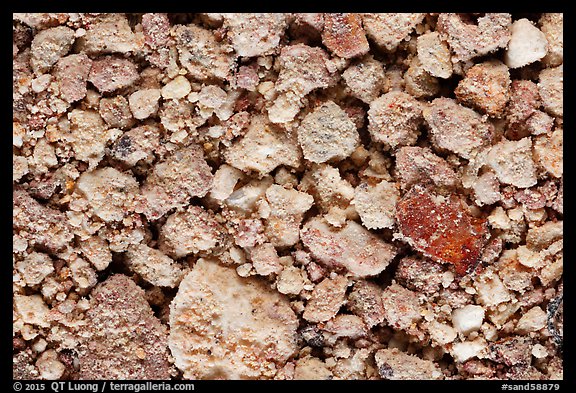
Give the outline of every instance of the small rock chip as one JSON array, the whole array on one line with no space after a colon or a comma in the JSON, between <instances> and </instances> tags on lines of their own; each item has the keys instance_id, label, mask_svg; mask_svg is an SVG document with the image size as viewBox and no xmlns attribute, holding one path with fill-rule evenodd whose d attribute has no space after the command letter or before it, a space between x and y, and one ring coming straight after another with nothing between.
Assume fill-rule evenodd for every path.
<instances>
[{"instance_id":1,"label":"small rock chip","mask_svg":"<svg viewBox=\"0 0 576 393\"><path fill-rule=\"evenodd\" d=\"M510 184L519 188L525 188L533 186L537 183L536 172L532 151L532 142L530 138L524 138L519 141L502 141L492 147L487 155L486 162L494 171L501 183Z\"/></svg>"},{"instance_id":2,"label":"small rock chip","mask_svg":"<svg viewBox=\"0 0 576 393\"><path fill-rule=\"evenodd\" d=\"M36 74L42 74L48 71L58 60L69 52L75 39L74 30L64 26L58 26L39 31L34 37L31 44L31 53L32 51L31 64L32 68Z\"/></svg>"},{"instance_id":3,"label":"small rock chip","mask_svg":"<svg viewBox=\"0 0 576 393\"><path fill-rule=\"evenodd\" d=\"M191 205L184 212L177 212L169 216L165 223L160 230L160 249L173 258L180 258L192 254L211 252L215 252L225 248L228 242L228 238L227 233L223 226L217 222L213 214L200 207Z\"/></svg>"},{"instance_id":4,"label":"small rock chip","mask_svg":"<svg viewBox=\"0 0 576 393\"><path fill-rule=\"evenodd\" d=\"M133 115L136 119L141 120L145 119L153 115L157 112L159 105L159 100L161 97L161 89L144 89L136 92L130 95L129 99L129 105Z\"/></svg>"},{"instance_id":5,"label":"small rock chip","mask_svg":"<svg viewBox=\"0 0 576 393\"><path fill-rule=\"evenodd\" d=\"M438 32L431 32L419 36L417 39L417 48L418 58L420 61L424 70L425 70L433 76L445 79L450 77L452 74L452 64L450 51L445 41L444 42Z\"/></svg>"},{"instance_id":6,"label":"small rock chip","mask_svg":"<svg viewBox=\"0 0 576 393\"><path fill-rule=\"evenodd\" d=\"M308 301L302 317L307 321L316 323L328 321L336 315L344 302L346 289L349 281L343 276L338 276L333 279L327 278L322 281L314 287L311 297Z\"/></svg>"},{"instance_id":7,"label":"small rock chip","mask_svg":"<svg viewBox=\"0 0 576 393\"><path fill-rule=\"evenodd\" d=\"M377 99L371 102L368 117L369 124L368 129L374 141L384 143L394 149L400 146L412 145L416 143L419 133L418 127L422 124L422 111L421 104L410 95L403 92L393 91L383 95Z\"/></svg>"},{"instance_id":8,"label":"small rock chip","mask_svg":"<svg viewBox=\"0 0 576 393\"><path fill-rule=\"evenodd\" d=\"M60 97L67 102L70 103L80 100L86 96L87 90L86 84L92 65L92 60L84 54L74 54L59 59L55 68L54 74L59 84L60 92Z\"/></svg>"},{"instance_id":9,"label":"small rock chip","mask_svg":"<svg viewBox=\"0 0 576 393\"><path fill-rule=\"evenodd\" d=\"M372 39L378 46L383 48L390 52L394 51L401 42L408 37L417 24L419 24L424 18L425 14L421 13L368 13L362 15L362 19L364 28L368 37Z\"/></svg>"},{"instance_id":10,"label":"small rock chip","mask_svg":"<svg viewBox=\"0 0 576 393\"><path fill-rule=\"evenodd\" d=\"M386 87L386 79L384 69L384 65L380 62L376 60L371 56L367 56L349 66L341 75L354 96L368 104L375 100Z\"/></svg>"},{"instance_id":11,"label":"small rock chip","mask_svg":"<svg viewBox=\"0 0 576 393\"><path fill-rule=\"evenodd\" d=\"M399 148L396 154L396 170L402 189L409 190L413 185L420 184L433 184L439 187L455 187L459 182L457 175L448 163L442 158L434 154L429 148L425 148L413 146Z\"/></svg>"},{"instance_id":12,"label":"small rock chip","mask_svg":"<svg viewBox=\"0 0 576 393\"><path fill-rule=\"evenodd\" d=\"M472 157L482 148L490 144L493 137L493 126L487 122L477 113L473 110L459 105L455 100L443 97L433 100L430 106L426 107L422 113L430 129L432 140L435 146L441 149L445 149L455 153L463 158L468 159Z\"/></svg>"},{"instance_id":13,"label":"small rock chip","mask_svg":"<svg viewBox=\"0 0 576 393\"><path fill-rule=\"evenodd\" d=\"M108 93L132 85L139 77L137 66L131 60L115 56L105 56L93 61L88 80L102 93Z\"/></svg>"},{"instance_id":14,"label":"small rock chip","mask_svg":"<svg viewBox=\"0 0 576 393\"><path fill-rule=\"evenodd\" d=\"M505 48L510 39L510 26L512 22L512 18L510 14L506 13L488 13L483 16L478 18L477 23L470 23L466 16L453 13L443 13L438 16L437 29L447 41L454 55L454 60L459 61L466 61L478 56L482 56L495 51L500 48Z\"/></svg>"},{"instance_id":15,"label":"small rock chip","mask_svg":"<svg viewBox=\"0 0 576 393\"><path fill-rule=\"evenodd\" d=\"M494 60L474 65L467 71L464 79L460 81L455 91L455 95L461 103L471 106L493 117L501 117L504 112L507 103L509 99L509 88L511 83L508 68L501 62Z\"/></svg>"},{"instance_id":16,"label":"small rock chip","mask_svg":"<svg viewBox=\"0 0 576 393\"><path fill-rule=\"evenodd\" d=\"M225 79L229 76L233 63L232 57L226 52L223 45L217 41L212 31L200 27L194 24L187 25L177 25L173 32L176 41L179 54L179 61L189 72L190 77L200 80L205 80L211 78Z\"/></svg>"},{"instance_id":17,"label":"small rock chip","mask_svg":"<svg viewBox=\"0 0 576 393\"><path fill-rule=\"evenodd\" d=\"M175 207L184 207L188 202L190 197L204 197L212 188L213 177L210 166L206 163L202 149L197 145L193 144L176 151L164 160L157 163L141 188L142 195L147 199L144 214L150 219L156 219L162 216Z\"/></svg>"},{"instance_id":18,"label":"small rock chip","mask_svg":"<svg viewBox=\"0 0 576 393\"><path fill-rule=\"evenodd\" d=\"M144 291L125 275L115 274L97 286L92 292L90 309L86 313L86 324L82 330L81 342L78 348L79 362L79 379L170 379L170 368L167 329L155 316L146 299ZM145 356L140 356L142 350Z\"/></svg>"},{"instance_id":19,"label":"small rock chip","mask_svg":"<svg viewBox=\"0 0 576 393\"><path fill-rule=\"evenodd\" d=\"M382 297L382 302L384 310L384 316L389 325L396 329L408 330L417 322L422 319L420 303L417 292L409 290L398 284L394 283L383 290Z\"/></svg>"},{"instance_id":20,"label":"small rock chip","mask_svg":"<svg viewBox=\"0 0 576 393\"><path fill-rule=\"evenodd\" d=\"M243 57L254 57L272 54L277 47L287 26L286 15L281 13L223 13L224 21L223 28L227 29L227 36L230 40L237 55Z\"/></svg>"},{"instance_id":21,"label":"small rock chip","mask_svg":"<svg viewBox=\"0 0 576 393\"><path fill-rule=\"evenodd\" d=\"M112 167L105 167L89 172L85 172L81 175L76 184L76 191L82 194L86 199L94 214L106 222L120 221L134 209L135 199L135 195L138 194L138 182L129 174L120 172Z\"/></svg>"},{"instance_id":22,"label":"small rock chip","mask_svg":"<svg viewBox=\"0 0 576 393\"><path fill-rule=\"evenodd\" d=\"M227 162L234 167L246 172L251 171L256 171L262 174L268 173L280 165L286 165L296 167L300 164L301 152L295 139L287 135L286 131L278 126L268 123L262 116L254 116L244 137L234 143L224 154Z\"/></svg>"},{"instance_id":23,"label":"small rock chip","mask_svg":"<svg viewBox=\"0 0 576 393\"><path fill-rule=\"evenodd\" d=\"M563 117L563 65L558 66L560 67L543 69L540 73L538 87L541 99L542 99L543 105L546 111L555 116Z\"/></svg>"},{"instance_id":24,"label":"small rock chip","mask_svg":"<svg viewBox=\"0 0 576 393\"><path fill-rule=\"evenodd\" d=\"M375 357L376 364L380 378L388 380L420 380L443 379L443 374L439 367L433 362L429 360L424 360L412 355L402 352L395 348L391 349L383 349L376 352Z\"/></svg>"},{"instance_id":25,"label":"small rock chip","mask_svg":"<svg viewBox=\"0 0 576 393\"><path fill-rule=\"evenodd\" d=\"M356 188L353 203L361 219L363 226L369 229L392 228L395 224L395 206L400 197L400 192L396 187L396 183L390 182L384 180L374 186L367 183L362 183Z\"/></svg>"},{"instance_id":26,"label":"small rock chip","mask_svg":"<svg viewBox=\"0 0 576 393\"><path fill-rule=\"evenodd\" d=\"M298 140L302 148L305 159L317 163L321 163L333 160L342 160L349 156L354 150L359 142L359 136L355 125L346 113L338 105L331 101L328 101L306 116L302 122L298 131Z\"/></svg>"},{"instance_id":27,"label":"small rock chip","mask_svg":"<svg viewBox=\"0 0 576 393\"><path fill-rule=\"evenodd\" d=\"M525 18L514 21L511 27L511 37L507 49L504 54L504 61L509 68L519 68L525 66L541 59L547 54L548 43L545 34L536 27L532 22Z\"/></svg>"},{"instance_id":28,"label":"small rock chip","mask_svg":"<svg viewBox=\"0 0 576 393\"><path fill-rule=\"evenodd\" d=\"M396 254L396 248L382 240L355 222L350 220L340 229L332 228L320 218L316 217L307 222L299 233L304 245L309 249L313 257L328 268L345 268L351 273L360 277L376 275L383 271L389 264Z\"/></svg>"},{"instance_id":29,"label":"small rock chip","mask_svg":"<svg viewBox=\"0 0 576 393\"><path fill-rule=\"evenodd\" d=\"M52 252L56 252L64 248L74 237L65 215L59 211L41 204L30 196L26 191L16 188L13 192L13 227L14 233L24 234L31 244L46 248Z\"/></svg>"},{"instance_id":30,"label":"small rock chip","mask_svg":"<svg viewBox=\"0 0 576 393\"><path fill-rule=\"evenodd\" d=\"M182 267L160 251L149 247L143 243L136 245L131 245L126 252L126 262L129 267L152 285L173 288L177 286L181 279L184 273Z\"/></svg>"}]
</instances>

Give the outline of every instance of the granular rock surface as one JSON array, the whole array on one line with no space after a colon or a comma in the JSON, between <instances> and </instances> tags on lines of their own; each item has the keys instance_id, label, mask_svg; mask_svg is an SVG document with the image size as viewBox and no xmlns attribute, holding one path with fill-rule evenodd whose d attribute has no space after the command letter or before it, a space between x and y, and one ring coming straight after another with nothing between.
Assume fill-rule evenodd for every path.
<instances>
[{"instance_id":1,"label":"granular rock surface","mask_svg":"<svg viewBox=\"0 0 576 393\"><path fill-rule=\"evenodd\" d=\"M85 380L309 379L313 380L482 379L563 379L563 13L278 13L274 14L196 13L14 13L13 20L13 375L14 379Z\"/></svg>"}]
</instances>

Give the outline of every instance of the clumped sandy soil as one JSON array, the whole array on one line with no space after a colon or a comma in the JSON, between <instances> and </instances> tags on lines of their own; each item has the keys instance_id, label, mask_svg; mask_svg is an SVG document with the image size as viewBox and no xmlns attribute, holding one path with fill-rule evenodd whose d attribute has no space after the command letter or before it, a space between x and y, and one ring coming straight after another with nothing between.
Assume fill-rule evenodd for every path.
<instances>
[{"instance_id":1,"label":"clumped sandy soil","mask_svg":"<svg viewBox=\"0 0 576 393\"><path fill-rule=\"evenodd\" d=\"M562 379L563 295L563 14L74 14L13 14L13 376L17 379Z\"/></svg>"}]
</instances>

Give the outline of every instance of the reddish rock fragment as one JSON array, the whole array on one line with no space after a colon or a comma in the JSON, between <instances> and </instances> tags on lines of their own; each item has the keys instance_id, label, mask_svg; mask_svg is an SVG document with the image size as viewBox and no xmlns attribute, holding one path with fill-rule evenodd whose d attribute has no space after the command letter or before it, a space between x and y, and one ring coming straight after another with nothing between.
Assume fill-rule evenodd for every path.
<instances>
[{"instance_id":1,"label":"reddish rock fragment","mask_svg":"<svg viewBox=\"0 0 576 393\"><path fill-rule=\"evenodd\" d=\"M86 314L86 324L83 330L83 339L79 348L80 379L170 379L170 369L167 330L154 315L144 296L144 291L125 275L116 274L97 286L92 293L90 310Z\"/></svg>"},{"instance_id":2,"label":"reddish rock fragment","mask_svg":"<svg viewBox=\"0 0 576 393\"><path fill-rule=\"evenodd\" d=\"M369 45L361 24L361 17L357 14L329 13L324 15L325 26L322 35L323 42L332 53L340 57L346 58L350 58L362 55L369 51Z\"/></svg>"},{"instance_id":3,"label":"reddish rock fragment","mask_svg":"<svg viewBox=\"0 0 576 393\"><path fill-rule=\"evenodd\" d=\"M163 13L147 13L142 16L142 25L145 42L150 48L155 49L163 46L168 43L170 24L167 14Z\"/></svg>"},{"instance_id":4,"label":"reddish rock fragment","mask_svg":"<svg viewBox=\"0 0 576 393\"><path fill-rule=\"evenodd\" d=\"M93 62L92 68L88 79L100 92L105 93L129 86L135 82L139 77L136 65L131 60L113 56L105 56Z\"/></svg>"},{"instance_id":5,"label":"reddish rock fragment","mask_svg":"<svg viewBox=\"0 0 576 393\"><path fill-rule=\"evenodd\" d=\"M16 188L13 192L13 229L14 233L27 238L29 243L38 247L45 248L49 251L54 252L61 250L72 240L74 236L70 228L65 215L59 211L41 204L30 196L24 189Z\"/></svg>"},{"instance_id":6,"label":"reddish rock fragment","mask_svg":"<svg viewBox=\"0 0 576 393\"><path fill-rule=\"evenodd\" d=\"M463 275L475 265L487 240L488 230L486 220L471 216L455 194L445 197L421 186L415 186L398 202L396 217L401 234L410 245L427 256L438 262L454 264L458 274Z\"/></svg>"}]
</instances>

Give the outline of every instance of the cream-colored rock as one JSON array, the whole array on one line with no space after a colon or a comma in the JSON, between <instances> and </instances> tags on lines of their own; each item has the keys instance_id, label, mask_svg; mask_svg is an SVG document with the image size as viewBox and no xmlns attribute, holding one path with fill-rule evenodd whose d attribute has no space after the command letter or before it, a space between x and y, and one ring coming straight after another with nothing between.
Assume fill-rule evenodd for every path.
<instances>
[{"instance_id":1,"label":"cream-colored rock","mask_svg":"<svg viewBox=\"0 0 576 393\"><path fill-rule=\"evenodd\" d=\"M563 221L549 221L540 226L535 226L529 229L526 238L526 244L528 248L538 251L548 247L556 241L563 238Z\"/></svg>"},{"instance_id":2,"label":"cream-colored rock","mask_svg":"<svg viewBox=\"0 0 576 393\"><path fill-rule=\"evenodd\" d=\"M54 148L45 138L41 138L35 145L33 154L34 162L37 171L46 172L50 168L54 167L58 165L58 160L55 153Z\"/></svg>"},{"instance_id":3,"label":"cream-colored rock","mask_svg":"<svg viewBox=\"0 0 576 393\"><path fill-rule=\"evenodd\" d=\"M280 185L272 184L266 191L266 200L270 209L269 215L267 219L266 234L274 246L279 247L291 246L297 243L299 239L299 229L303 218L303 214L311 208L313 204L313 197L307 193L291 189L286 189Z\"/></svg>"},{"instance_id":4,"label":"cream-colored rock","mask_svg":"<svg viewBox=\"0 0 576 393\"><path fill-rule=\"evenodd\" d=\"M544 286L548 286L561 278L563 274L563 257L559 257L553 262L547 265L540 271L539 276L540 280Z\"/></svg>"},{"instance_id":5,"label":"cream-colored rock","mask_svg":"<svg viewBox=\"0 0 576 393\"><path fill-rule=\"evenodd\" d=\"M332 373L324 361L312 356L307 356L297 360L294 373L294 380L327 380L332 379Z\"/></svg>"},{"instance_id":6,"label":"cream-colored rock","mask_svg":"<svg viewBox=\"0 0 576 393\"><path fill-rule=\"evenodd\" d=\"M80 242L79 247L82 253L95 268L99 271L104 270L112 261L112 254L109 248L108 243L104 239L99 236L92 236Z\"/></svg>"},{"instance_id":7,"label":"cream-colored rock","mask_svg":"<svg viewBox=\"0 0 576 393\"><path fill-rule=\"evenodd\" d=\"M313 167L306 172L300 183L300 189L314 195L316 205L320 207L322 211L327 212L334 206L345 208L354 197L354 189L348 181L342 178L338 169L326 164L321 164Z\"/></svg>"},{"instance_id":8,"label":"cream-colored rock","mask_svg":"<svg viewBox=\"0 0 576 393\"><path fill-rule=\"evenodd\" d=\"M555 116L563 117L563 65L553 68L545 68L540 73L538 87L540 95L543 105L547 112Z\"/></svg>"},{"instance_id":9,"label":"cream-colored rock","mask_svg":"<svg viewBox=\"0 0 576 393\"><path fill-rule=\"evenodd\" d=\"M362 183L356 188L353 203L361 219L364 226L369 229L392 228L395 223L396 202L400 199L400 193L396 186L396 183L390 182L384 180L374 186L367 183Z\"/></svg>"},{"instance_id":10,"label":"cream-colored rock","mask_svg":"<svg viewBox=\"0 0 576 393\"><path fill-rule=\"evenodd\" d=\"M69 264L70 269L72 278L77 287L77 292L84 293L88 290L93 287L97 284L98 280L96 273L88 262L83 259L79 257L75 257Z\"/></svg>"},{"instance_id":11,"label":"cream-colored rock","mask_svg":"<svg viewBox=\"0 0 576 393\"><path fill-rule=\"evenodd\" d=\"M50 326L50 322L47 320L48 314L50 310L40 295L35 294L35 295L26 296L15 294L13 298L14 309L17 312L24 323L46 328Z\"/></svg>"},{"instance_id":12,"label":"cream-colored rock","mask_svg":"<svg viewBox=\"0 0 576 393\"><path fill-rule=\"evenodd\" d=\"M563 13L543 13L539 21L540 29L545 35L548 45L548 53L542 60L542 62L550 67L554 67L563 63Z\"/></svg>"},{"instance_id":13,"label":"cream-colored rock","mask_svg":"<svg viewBox=\"0 0 576 393\"><path fill-rule=\"evenodd\" d=\"M29 171L28 161L25 157L13 154L13 182L17 182L18 181L25 175L30 172Z\"/></svg>"},{"instance_id":14,"label":"cream-colored rock","mask_svg":"<svg viewBox=\"0 0 576 393\"><path fill-rule=\"evenodd\" d=\"M443 374L440 368L433 362L429 360L424 360L412 355L400 351L396 348L392 349L383 349L376 352L375 359L378 372L383 379L394 380L420 380L443 379Z\"/></svg>"},{"instance_id":15,"label":"cream-colored rock","mask_svg":"<svg viewBox=\"0 0 576 393\"><path fill-rule=\"evenodd\" d=\"M321 163L329 161L339 161L344 159L350 155L359 143L359 137L356 127L348 115L336 104L332 101L327 101L305 117L298 130L298 140L303 151L304 158L315 163Z\"/></svg>"},{"instance_id":16,"label":"cream-colored rock","mask_svg":"<svg viewBox=\"0 0 576 393\"><path fill-rule=\"evenodd\" d=\"M133 115L135 119L141 120L145 119L153 115L157 112L159 105L158 101L161 97L161 90L157 89L142 89L144 90L139 90L131 94L129 98L129 105Z\"/></svg>"},{"instance_id":17,"label":"cream-colored rock","mask_svg":"<svg viewBox=\"0 0 576 393\"><path fill-rule=\"evenodd\" d=\"M105 167L89 172L85 172L81 175L76 184L76 191L86 199L94 214L106 222L121 221L134 208L135 202L135 195L138 194L138 183L130 174L120 172L112 167Z\"/></svg>"},{"instance_id":18,"label":"cream-colored rock","mask_svg":"<svg viewBox=\"0 0 576 393\"><path fill-rule=\"evenodd\" d=\"M467 305L452 312L452 321L453 325L457 331L466 335L472 332L479 330L482 325L484 317L485 311L481 306L471 305Z\"/></svg>"},{"instance_id":19,"label":"cream-colored rock","mask_svg":"<svg viewBox=\"0 0 576 393\"><path fill-rule=\"evenodd\" d=\"M492 269L488 269L474 280L474 286L477 292L477 299L479 303L485 306L494 306L510 300L511 296L499 277Z\"/></svg>"},{"instance_id":20,"label":"cream-colored rock","mask_svg":"<svg viewBox=\"0 0 576 393\"><path fill-rule=\"evenodd\" d=\"M507 49L504 54L504 62L511 68L518 68L532 63L541 59L547 54L548 44L545 34L535 26L525 17L514 22L511 27L511 36Z\"/></svg>"},{"instance_id":21,"label":"cream-colored rock","mask_svg":"<svg viewBox=\"0 0 576 393\"><path fill-rule=\"evenodd\" d=\"M453 344L450 353L453 357L455 361L459 363L463 363L470 359L480 356L482 352L486 347L486 342L482 339L479 338L473 341L466 341Z\"/></svg>"},{"instance_id":22,"label":"cream-colored rock","mask_svg":"<svg viewBox=\"0 0 576 393\"><path fill-rule=\"evenodd\" d=\"M244 57L252 57L265 55L273 53L275 49L278 45L287 25L286 14L278 13L224 13L222 16L224 20L224 27L228 32L228 36L237 55Z\"/></svg>"},{"instance_id":23,"label":"cream-colored rock","mask_svg":"<svg viewBox=\"0 0 576 393\"><path fill-rule=\"evenodd\" d=\"M177 286L185 272L180 265L176 263L169 257L158 250L151 248L144 244L131 245L126 253L126 262L129 267L147 281L153 285L173 288Z\"/></svg>"},{"instance_id":24,"label":"cream-colored rock","mask_svg":"<svg viewBox=\"0 0 576 393\"><path fill-rule=\"evenodd\" d=\"M298 295L303 289L305 282L304 276L302 271L298 268L294 266L287 266L282 270L278 276L277 284L277 288L280 293L290 295Z\"/></svg>"},{"instance_id":25,"label":"cream-colored rock","mask_svg":"<svg viewBox=\"0 0 576 393\"><path fill-rule=\"evenodd\" d=\"M254 116L244 137L233 144L224 154L227 163L234 167L246 172L251 171L256 171L262 174L267 174L280 165L287 165L293 167L299 166L302 154L295 138L288 136L285 130L277 126L268 123L263 116Z\"/></svg>"},{"instance_id":26,"label":"cream-colored rock","mask_svg":"<svg viewBox=\"0 0 576 393\"><path fill-rule=\"evenodd\" d=\"M253 180L233 192L224 202L227 206L237 211L248 214L255 210L257 207L257 203L265 194L267 190L273 182L273 180L269 175L260 180Z\"/></svg>"},{"instance_id":27,"label":"cream-colored rock","mask_svg":"<svg viewBox=\"0 0 576 393\"><path fill-rule=\"evenodd\" d=\"M91 24L90 29L87 29L85 35L79 39L79 49L86 51L89 54L112 53L127 53L136 49L136 37L131 28L124 14L118 13L111 13L105 15L102 19L96 20Z\"/></svg>"},{"instance_id":28,"label":"cream-colored rock","mask_svg":"<svg viewBox=\"0 0 576 393\"><path fill-rule=\"evenodd\" d=\"M535 332L545 327L547 323L547 317L546 312L542 310L539 306L535 306L522 315L516 326L517 331L522 334L526 334L531 332Z\"/></svg>"},{"instance_id":29,"label":"cream-colored rock","mask_svg":"<svg viewBox=\"0 0 576 393\"><path fill-rule=\"evenodd\" d=\"M199 206L190 205L186 210L177 212L169 216L165 223L160 229L159 246L160 250L175 259L184 257L190 254L207 253L217 253L225 249L228 242L228 236L225 229L216 219L213 213Z\"/></svg>"},{"instance_id":30,"label":"cream-colored rock","mask_svg":"<svg viewBox=\"0 0 576 393\"><path fill-rule=\"evenodd\" d=\"M333 279L327 278L317 284L313 291L310 299L307 304L302 317L306 320L314 323L327 321L335 316L345 301L345 294L348 284L348 280L342 276L337 276Z\"/></svg>"},{"instance_id":31,"label":"cream-colored rock","mask_svg":"<svg viewBox=\"0 0 576 393\"><path fill-rule=\"evenodd\" d=\"M419 36L417 39L417 50L418 56L423 68L433 76L446 79L452 75L452 65L450 51L446 42L442 40L440 34L436 32L431 32Z\"/></svg>"},{"instance_id":32,"label":"cream-colored rock","mask_svg":"<svg viewBox=\"0 0 576 393\"><path fill-rule=\"evenodd\" d=\"M212 169L206 162L202 148L198 145L192 144L174 152L164 160L157 162L153 169L148 175L141 189L142 194L146 199L146 204L144 212L149 219L157 219L167 213L174 207L179 208L190 204L190 198L195 196L203 197L210 191L213 181Z\"/></svg>"},{"instance_id":33,"label":"cream-colored rock","mask_svg":"<svg viewBox=\"0 0 576 393\"><path fill-rule=\"evenodd\" d=\"M382 294L382 303L384 307L384 312L385 318L389 325L396 329L408 330L416 323L422 319L422 315L420 301L416 292L409 290L398 284L395 283L385 288Z\"/></svg>"},{"instance_id":34,"label":"cream-colored rock","mask_svg":"<svg viewBox=\"0 0 576 393\"><path fill-rule=\"evenodd\" d=\"M197 80L204 80L213 78L224 79L228 77L233 66L233 58L227 51L224 43L218 42L213 31L208 29L203 28L195 24L191 23L186 25L175 25L170 33L174 36L177 46L179 63L187 70L190 77Z\"/></svg>"},{"instance_id":35,"label":"cream-colored rock","mask_svg":"<svg viewBox=\"0 0 576 393\"><path fill-rule=\"evenodd\" d=\"M70 121L70 134L66 134L66 139L70 144L75 154L75 158L79 160L88 162L91 168L95 167L100 161L104 157L105 149L107 142L119 134L115 131L107 128L103 120L97 112L92 110L86 110L74 109L67 114Z\"/></svg>"},{"instance_id":36,"label":"cream-colored rock","mask_svg":"<svg viewBox=\"0 0 576 393\"><path fill-rule=\"evenodd\" d=\"M257 245L250 251L250 255L254 269L258 275L266 276L279 273L282 269L279 257L275 248L271 243L262 243L264 244Z\"/></svg>"},{"instance_id":37,"label":"cream-colored rock","mask_svg":"<svg viewBox=\"0 0 576 393\"><path fill-rule=\"evenodd\" d=\"M493 146L488 153L486 160L487 164L493 169L500 182L506 184L510 184L519 188L527 188L537 184L536 171L532 153L532 142L530 138L524 138L519 141L503 141Z\"/></svg>"},{"instance_id":38,"label":"cream-colored rock","mask_svg":"<svg viewBox=\"0 0 576 393\"><path fill-rule=\"evenodd\" d=\"M34 37L31 44L31 53L32 51L31 65L36 74L40 75L44 73L62 57L67 54L71 48L74 41L74 31L68 27L64 26L58 26L47 29L38 32Z\"/></svg>"},{"instance_id":39,"label":"cream-colored rock","mask_svg":"<svg viewBox=\"0 0 576 393\"><path fill-rule=\"evenodd\" d=\"M457 336L457 331L451 326L447 324L441 323L435 320L428 324L428 331L432 340L437 343L441 345L445 345L450 343L454 341Z\"/></svg>"},{"instance_id":40,"label":"cream-colored rock","mask_svg":"<svg viewBox=\"0 0 576 393\"><path fill-rule=\"evenodd\" d=\"M353 95L368 104L377 98L386 87L386 79L384 69L384 65L369 55L350 66L342 73L342 77L352 92Z\"/></svg>"},{"instance_id":41,"label":"cream-colored rock","mask_svg":"<svg viewBox=\"0 0 576 393\"><path fill-rule=\"evenodd\" d=\"M53 272L54 268L52 260L47 254L35 252L29 254L22 260L16 263L16 268L23 278L27 285L31 286L39 284L44 280L44 278Z\"/></svg>"},{"instance_id":42,"label":"cream-colored rock","mask_svg":"<svg viewBox=\"0 0 576 393\"><path fill-rule=\"evenodd\" d=\"M488 222L491 227L496 229L509 230L511 227L511 221L506 212L501 206L496 206L488 217Z\"/></svg>"},{"instance_id":43,"label":"cream-colored rock","mask_svg":"<svg viewBox=\"0 0 576 393\"><path fill-rule=\"evenodd\" d=\"M61 362L59 361L57 352L52 349L45 351L41 354L36 362L36 366L40 374L40 378L46 380L56 380L60 379L66 370L66 366Z\"/></svg>"},{"instance_id":44,"label":"cream-colored rock","mask_svg":"<svg viewBox=\"0 0 576 393\"><path fill-rule=\"evenodd\" d=\"M546 358L549 354L547 348L540 344L535 344L532 348L532 354L535 358L540 359Z\"/></svg>"},{"instance_id":45,"label":"cream-colored rock","mask_svg":"<svg viewBox=\"0 0 576 393\"><path fill-rule=\"evenodd\" d=\"M362 15L364 28L368 37L372 39L377 45L389 51L393 51L403 40L407 38L417 24L423 20L425 14L421 13L368 13Z\"/></svg>"},{"instance_id":46,"label":"cream-colored rock","mask_svg":"<svg viewBox=\"0 0 576 393\"><path fill-rule=\"evenodd\" d=\"M226 164L222 164L217 170L214 175L213 184L210 194L211 197L219 201L225 201L234 191L234 189L239 180L244 176L240 170Z\"/></svg>"},{"instance_id":47,"label":"cream-colored rock","mask_svg":"<svg viewBox=\"0 0 576 393\"><path fill-rule=\"evenodd\" d=\"M191 91L191 87L190 83L186 77L179 75L171 81L164 86L161 91L162 97L167 100L170 99L179 99L184 97L188 95Z\"/></svg>"},{"instance_id":48,"label":"cream-colored rock","mask_svg":"<svg viewBox=\"0 0 576 393\"><path fill-rule=\"evenodd\" d=\"M200 259L182 281L177 294L170 306L170 327L169 346L176 365L183 373L184 379L272 379L276 373L297 350L296 339L297 320L286 299L282 295L270 290L264 282L254 278L240 278L234 268L220 266L217 260Z\"/></svg>"},{"instance_id":49,"label":"cream-colored rock","mask_svg":"<svg viewBox=\"0 0 576 393\"><path fill-rule=\"evenodd\" d=\"M556 129L551 135L547 135L536 138L534 145L534 156L537 161L548 173L557 178L561 178L563 174L563 129Z\"/></svg>"}]
</instances>

